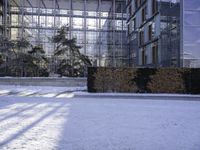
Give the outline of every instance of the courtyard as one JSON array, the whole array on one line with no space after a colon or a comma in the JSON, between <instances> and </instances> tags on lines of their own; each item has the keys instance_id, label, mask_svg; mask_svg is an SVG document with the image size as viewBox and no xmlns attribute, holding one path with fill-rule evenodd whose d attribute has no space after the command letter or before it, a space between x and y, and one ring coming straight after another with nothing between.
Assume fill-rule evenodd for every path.
<instances>
[{"instance_id":1,"label":"courtyard","mask_svg":"<svg viewBox=\"0 0 200 150\"><path fill-rule=\"evenodd\" d=\"M6 95L4 89L4 95L1 91L0 102L0 150L7 150L15 149L20 150L162 150L200 150L200 132L198 132L200 127L200 101L196 100L194 101L189 99L184 101L180 100L171 100L163 99L158 100L150 99L144 99L110 98L103 98L99 97L89 98L77 98L72 96L54 97L37 95L39 96L18 95L16 94Z\"/></svg>"}]
</instances>

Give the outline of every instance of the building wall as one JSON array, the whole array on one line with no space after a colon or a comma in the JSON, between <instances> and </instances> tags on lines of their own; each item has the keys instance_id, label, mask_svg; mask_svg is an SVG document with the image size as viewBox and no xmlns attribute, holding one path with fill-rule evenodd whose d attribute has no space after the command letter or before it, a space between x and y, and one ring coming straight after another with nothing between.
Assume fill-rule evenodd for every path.
<instances>
[{"instance_id":1,"label":"building wall","mask_svg":"<svg viewBox=\"0 0 200 150\"><path fill-rule=\"evenodd\" d=\"M179 55L180 47L180 5L179 1L169 0L133 0L131 1L127 1L127 7L128 17L129 17L127 21L129 30L127 35L129 40L130 50L133 54L135 61L133 61L134 65L132 66L155 67L180 67L180 53ZM136 23L132 24L132 20L135 18ZM130 7L132 11L130 13ZM135 6L138 5L138 7Z\"/></svg>"},{"instance_id":2,"label":"building wall","mask_svg":"<svg viewBox=\"0 0 200 150\"><path fill-rule=\"evenodd\" d=\"M0 0L0 7L0 33L10 37L14 40L24 36L28 37L33 45L42 45L49 57L51 57L56 46L50 42L49 38L55 35L57 29L63 25L70 25L69 37L76 37L79 45L82 46L81 52L89 56L92 60L94 66L113 66L120 67L124 66L157 67L200 67L200 51L199 53L200 41L199 37L200 29L200 4L199 0L126 0L126 5L124 0L41 0ZM155 9L154 14L152 9Z\"/></svg>"},{"instance_id":3,"label":"building wall","mask_svg":"<svg viewBox=\"0 0 200 150\"><path fill-rule=\"evenodd\" d=\"M157 1L149 0L148 1L142 0L133 0L129 2L127 6L127 10L129 11L128 26L129 30L128 31L128 36L130 44L135 44L134 46L130 46L130 50L134 58L132 58L137 60L133 61L135 63L134 66L154 66L158 65L160 60L159 59L158 55L160 55L159 48L158 50L159 45L160 41L159 43L158 37L160 34L160 15L158 12L159 6ZM153 54L152 47L156 47L156 58L152 56ZM130 7L132 11L130 13Z\"/></svg>"}]
</instances>

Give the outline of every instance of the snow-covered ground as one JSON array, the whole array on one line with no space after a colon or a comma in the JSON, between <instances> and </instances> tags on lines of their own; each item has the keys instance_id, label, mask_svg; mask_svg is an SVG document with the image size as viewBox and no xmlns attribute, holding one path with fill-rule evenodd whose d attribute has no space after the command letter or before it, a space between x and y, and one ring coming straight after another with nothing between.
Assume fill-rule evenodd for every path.
<instances>
[{"instance_id":1,"label":"snow-covered ground","mask_svg":"<svg viewBox=\"0 0 200 150\"><path fill-rule=\"evenodd\" d=\"M54 90L55 93L62 89L64 93L66 89L59 88L46 90L49 88L31 88L20 87L13 89L3 86L0 89L0 149L3 150L64 150L200 150L200 101L173 101L155 100L120 99L108 99L99 97L95 98L70 98L70 96L65 96L58 98L49 95L45 96L49 92ZM45 92L41 95L31 97L29 91L35 92ZM17 94L9 94L7 93L19 90Z\"/></svg>"},{"instance_id":2,"label":"snow-covered ground","mask_svg":"<svg viewBox=\"0 0 200 150\"><path fill-rule=\"evenodd\" d=\"M1 92L1 91L6 90L9 92L23 92L27 91L38 92L42 93L55 92L55 93L60 92L65 92L69 91L67 92L76 91L83 91L87 90L87 87L59 87L43 86L23 86L7 85L0 85L0 94Z\"/></svg>"},{"instance_id":3,"label":"snow-covered ground","mask_svg":"<svg viewBox=\"0 0 200 150\"><path fill-rule=\"evenodd\" d=\"M52 97L57 98L61 98L65 97L68 98L73 96L74 95L73 92L87 91L87 87L59 87L41 86L22 86L4 85L0 85L0 96L10 96L27 97L44 97L48 98Z\"/></svg>"}]
</instances>

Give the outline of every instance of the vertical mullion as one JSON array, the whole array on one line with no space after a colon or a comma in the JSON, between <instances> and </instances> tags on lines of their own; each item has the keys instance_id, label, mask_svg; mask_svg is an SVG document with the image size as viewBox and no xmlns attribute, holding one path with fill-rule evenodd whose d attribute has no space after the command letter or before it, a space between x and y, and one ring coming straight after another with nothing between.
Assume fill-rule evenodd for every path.
<instances>
[{"instance_id":1,"label":"vertical mullion","mask_svg":"<svg viewBox=\"0 0 200 150\"><path fill-rule=\"evenodd\" d=\"M21 5L21 11L22 9L21 14L21 29L22 27L21 32L21 38L25 37L24 36L24 24L25 26L24 21L24 0L19 1L21 2L20 7Z\"/></svg>"},{"instance_id":2,"label":"vertical mullion","mask_svg":"<svg viewBox=\"0 0 200 150\"><path fill-rule=\"evenodd\" d=\"M87 2L88 1L84 0L84 54L86 55L87 54L86 45L86 40L87 42L86 37L87 39L86 32L86 25L87 27L86 22L86 13L87 15L86 10Z\"/></svg>"},{"instance_id":3,"label":"vertical mullion","mask_svg":"<svg viewBox=\"0 0 200 150\"><path fill-rule=\"evenodd\" d=\"M112 12L112 39L113 47L112 45L113 55L113 65L112 63L113 67L116 67L116 52L115 37L115 18L116 20L115 15L115 0L111 1L113 2L112 7L113 11Z\"/></svg>"},{"instance_id":4,"label":"vertical mullion","mask_svg":"<svg viewBox=\"0 0 200 150\"><path fill-rule=\"evenodd\" d=\"M7 19L8 5L8 0L3 1L5 2L4 5L4 16L3 14L4 18L4 36L7 37Z\"/></svg>"},{"instance_id":5,"label":"vertical mullion","mask_svg":"<svg viewBox=\"0 0 200 150\"><path fill-rule=\"evenodd\" d=\"M102 12L101 7L101 0L98 1L99 7L99 11L98 9L99 15L99 35L98 46L99 50L98 54L99 58L99 68L101 65L101 58L102 60L101 55L101 43L102 39L101 34L101 10Z\"/></svg>"}]
</instances>

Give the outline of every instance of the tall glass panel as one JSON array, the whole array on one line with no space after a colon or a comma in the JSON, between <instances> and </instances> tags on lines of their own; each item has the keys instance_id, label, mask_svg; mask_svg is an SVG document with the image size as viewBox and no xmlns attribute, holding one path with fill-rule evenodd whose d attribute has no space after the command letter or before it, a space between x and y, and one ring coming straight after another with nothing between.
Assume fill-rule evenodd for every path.
<instances>
[{"instance_id":1,"label":"tall glass panel","mask_svg":"<svg viewBox=\"0 0 200 150\"><path fill-rule=\"evenodd\" d=\"M200 1L198 0L184 0L183 7L183 66L186 67L200 67L200 26Z\"/></svg>"}]
</instances>

